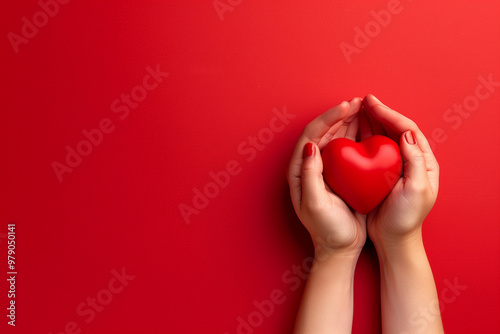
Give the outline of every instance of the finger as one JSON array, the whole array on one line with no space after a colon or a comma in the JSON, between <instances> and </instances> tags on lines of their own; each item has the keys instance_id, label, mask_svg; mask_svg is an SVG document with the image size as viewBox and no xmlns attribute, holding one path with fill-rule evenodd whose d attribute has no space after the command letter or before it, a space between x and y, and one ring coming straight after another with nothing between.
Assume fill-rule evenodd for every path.
<instances>
[{"instance_id":1,"label":"finger","mask_svg":"<svg viewBox=\"0 0 500 334\"><path fill-rule=\"evenodd\" d=\"M386 106L373 95L370 94L365 97L364 102L365 105L372 115L386 127L388 131L388 136L397 141L396 135L398 137L404 132L411 130L415 137L419 147L423 153L428 171L433 171L431 176L436 188L438 183L439 170L437 161L424 134L421 132L416 123L392 109Z\"/></svg>"},{"instance_id":2,"label":"finger","mask_svg":"<svg viewBox=\"0 0 500 334\"><path fill-rule=\"evenodd\" d=\"M302 134L301 138L304 138L304 142L299 147L302 148L305 143L309 141L318 144L319 142L327 132L336 132L342 125L342 123L339 123L347 114L349 112L350 106L349 102L345 101L332 108L319 116L306 126ZM300 149L297 151L302 151Z\"/></svg>"},{"instance_id":3,"label":"finger","mask_svg":"<svg viewBox=\"0 0 500 334\"><path fill-rule=\"evenodd\" d=\"M358 125L357 118L358 114L357 113L355 114L347 115L345 119L342 120L342 124L340 128L336 131L333 133L327 133L322 139L319 144L320 147L324 147L327 143L334 139L338 138L342 138L346 137L347 132L348 134L349 127L351 127L350 132L351 135L352 131L352 123L355 122L354 126L355 126L357 131L357 123Z\"/></svg>"},{"instance_id":4,"label":"finger","mask_svg":"<svg viewBox=\"0 0 500 334\"><path fill-rule=\"evenodd\" d=\"M381 101L371 94L368 94L364 100L364 104L367 109L367 111L371 113L375 119L382 123L385 126L399 135L408 130L416 131L418 129L415 123L401 114L383 104Z\"/></svg>"},{"instance_id":5,"label":"finger","mask_svg":"<svg viewBox=\"0 0 500 334\"><path fill-rule=\"evenodd\" d=\"M304 146L303 157L303 161L301 173L301 183L302 189L301 202L300 206L305 205L311 207L320 202L323 194L325 193L325 187L322 173L323 171L323 165L318 146L313 143L308 143Z\"/></svg>"},{"instance_id":6,"label":"finger","mask_svg":"<svg viewBox=\"0 0 500 334\"><path fill-rule=\"evenodd\" d=\"M325 145L331 140L337 138L348 138L355 141L359 122L358 114L362 106L362 99L358 97L354 97L349 103L349 111L346 116L342 121L341 127L334 133L330 130L328 134L332 136L324 136L320 144L320 148L323 144Z\"/></svg>"},{"instance_id":7,"label":"finger","mask_svg":"<svg viewBox=\"0 0 500 334\"><path fill-rule=\"evenodd\" d=\"M347 127L346 133L345 133L344 137L353 141L356 141L356 136L358 131L359 123L359 115L358 113L352 116L355 118L352 118Z\"/></svg>"},{"instance_id":8,"label":"finger","mask_svg":"<svg viewBox=\"0 0 500 334\"><path fill-rule=\"evenodd\" d=\"M368 111L368 107L365 106L365 101L363 101L365 113L366 113L367 117L372 129L374 135L382 135L386 136L387 134L386 130L382 124L381 122L374 118L374 117L372 113Z\"/></svg>"},{"instance_id":9,"label":"finger","mask_svg":"<svg viewBox=\"0 0 500 334\"><path fill-rule=\"evenodd\" d=\"M287 170L287 179L289 186L291 200L294 207L297 212L300 207L301 193L301 169L302 159L297 161L292 159Z\"/></svg>"},{"instance_id":10,"label":"finger","mask_svg":"<svg viewBox=\"0 0 500 334\"><path fill-rule=\"evenodd\" d=\"M428 159L426 154L424 153L425 158L426 156L426 163L428 176L430 184L432 188L434 194L437 194L439 189L439 165L436 159L434 157L434 160L430 162L428 161L427 160Z\"/></svg>"},{"instance_id":11,"label":"finger","mask_svg":"<svg viewBox=\"0 0 500 334\"><path fill-rule=\"evenodd\" d=\"M288 168L288 175L287 179L289 184L291 198L295 208L298 209L296 206L300 204L301 194L301 172L303 161L303 153L304 145L309 142L319 143L324 134L330 130L336 131L342 124L338 122L343 119L349 110L349 103L345 101L332 108L319 116L307 125L298 140L294 149Z\"/></svg>"},{"instance_id":12,"label":"finger","mask_svg":"<svg viewBox=\"0 0 500 334\"><path fill-rule=\"evenodd\" d=\"M426 164L424 155L417 144L417 140L412 131L407 131L402 134L400 141L400 147L404 163L404 168L405 188L408 186L416 188L426 187L429 183Z\"/></svg>"},{"instance_id":13,"label":"finger","mask_svg":"<svg viewBox=\"0 0 500 334\"><path fill-rule=\"evenodd\" d=\"M396 142L398 142L400 138L401 134L402 133L396 132L387 124L384 124L374 117L374 115L370 112L368 112L372 121L376 126L378 128L377 133L381 135L386 136L392 139Z\"/></svg>"},{"instance_id":14,"label":"finger","mask_svg":"<svg viewBox=\"0 0 500 334\"><path fill-rule=\"evenodd\" d=\"M363 107L359 114L359 136L361 141L366 139L374 134L369 120L365 109Z\"/></svg>"}]
</instances>

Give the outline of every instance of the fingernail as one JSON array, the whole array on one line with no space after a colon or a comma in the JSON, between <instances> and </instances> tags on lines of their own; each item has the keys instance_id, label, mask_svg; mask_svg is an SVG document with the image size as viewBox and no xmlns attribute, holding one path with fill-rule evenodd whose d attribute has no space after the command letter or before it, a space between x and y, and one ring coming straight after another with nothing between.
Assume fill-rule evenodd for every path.
<instances>
[{"instance_id":1,"label":"fingernail","mask_svg":"<svg viewBox=\"0 0 500 334\"><path fill-rule=\"evenodd\" d=\"M411 131L407 131L405 134L405 140L406 140L408 144L412 145L416 144L416 139L414 135Z\"/></svg>"},{"instance_id":2,"label":"fingernail","mask_svg":"<svg viewBox=\"0 0 500 334\"><path fill-rule=\"evenodd\" d=\"M305 158L313 155L314 153L314 147L312 143L308 143L304 146L303 157Z\"/></svg>"}]
</instances>

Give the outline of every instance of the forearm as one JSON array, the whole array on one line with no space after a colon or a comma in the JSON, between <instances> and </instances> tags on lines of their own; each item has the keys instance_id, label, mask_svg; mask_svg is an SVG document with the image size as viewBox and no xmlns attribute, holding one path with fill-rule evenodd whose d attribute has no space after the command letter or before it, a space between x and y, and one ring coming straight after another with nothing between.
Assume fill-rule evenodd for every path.
<instances>
[{"instance_id":1,"label":"forearm","mask_svg":"<svg viewBox=\"0 0 500 334\"><path fill-rule=\"evenodd\" d=\"M415 237L400 243L381 246L376 246L380 264L381 284L382 325L384 334L395 334L405 333L409 334L420 333L432 334L443 333L443 330L436 287L430 265L425 252L420 230Z\"/></svg>"},{"instance_id":2,"label":"forearm","mask_svg":"<svg viewBox=\"0 0 500 334\"><path fill-rule=\"evenodd\" d=\"M303 334L308 333L319 334L326 333L330 334L341 333L351 333L352 329L353 307L353 281L354 273L357 257L347 256L338 256L333 254L323 258L315 258L313 265L310 272L302 298L297 316L294 330L294 334Z\"/></svg>"}]
</instances>

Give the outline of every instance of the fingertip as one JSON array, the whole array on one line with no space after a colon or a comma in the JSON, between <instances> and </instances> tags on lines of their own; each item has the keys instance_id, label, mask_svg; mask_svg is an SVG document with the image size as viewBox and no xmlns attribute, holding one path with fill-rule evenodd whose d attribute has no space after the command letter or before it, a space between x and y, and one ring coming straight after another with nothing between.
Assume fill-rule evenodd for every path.
<instances>
[{"instance_id":1,"label":"fingertip","mask_svg":"<svg viewBox=\"0 0 500 334\"><path fill-rule=\"evenodd\" d=\"M303 154L303 158L305 159L312 156L313 157L314 157L315 151L315 147L313 143L311 142L309 142L304 145Z\"/></svg>"},{"instance_id":2,"label":"fingertip","mask_svg":"<svg viewBox=\"0 0 500 334\"><path fill-rule=\"evenodd\" d=\"M373 107L377 105L387 106L382 102L376 97L372 94L367 94L363 100L365 106Z\"/></svg>"},{"instance_id":3,"label":"fingertip","mask_svg":"<svg viewBox=\"0 0 500 334\"><path fill-rule=\"evenodd\" d=\"M322 166L321 155L319 148L314 142L309 142L304 145L303 154L302 171L306 170L310 171L311 170L322 170Z\"/></svg>"},{"instance_id":4,"label":"fingertip","mask_svg":"<svg viewBox=\"0 0 500 334\"><path fill-rule=\"evenodd\" d=\"M305 161L302 169L300 178L301 186L301 203L307 207L312 208L317 207L323 197L325 193L325 185L322 172L322 162L320 157L317 154L314 158L308 159Z\"/></svg>"},{"instance_id":5,"label":"fingertip","mask_svg":"<svg viewBox=\"0 0 500 334\"><path fill-rule=\"evenodd\" d=\"M400 139L400 147L402 155L405 161L413 162L421 156L423 157L423 152L417 144L416 136L414 134L411 130L409 130L402 133Z\"/></svg>"},{"instance_id":6,"label":"fingertip","mask_svg":"<svg viewBox=\"0 0 500 334\"><path fill-rule=\"evenodd\" d=\"M363 104L365 105L369 105L373 103L374 99L379 100L377 99L376 99L374 95L370 93L366 95L363 99Z\"/></svg>"},{"instance_id":7,"label":"fingertip","mask_svg":"<svg viewBox=\"0 0 500 334\"><path fill-rule=\"evenodd\" d=\"M415 145L417 143L416 140L415 134L410 130L409 130L404 133L404 138L406 142L410 145Z\"/></svg>"},{"instance_id":8,"label":"fingertip","mask_svg":"<svg viewBox=\"0 0 500 334\"><path fill-rule=\"evenodd\" d=\"M349 107L348 111L344 116L342 120L342 121L344 125L349 124L358 116L358 112L360 111L362 106L362 102L361 98L355 97L349 101Z\"/></svg>"},{"instance_id":9,"label":"fingertip","mask_svg":"<svg viewBox=\"0 0 500 334\"><path fill-rule=\"evenodd\" d=\"M350 104L348 101L344 101L342 102L333 109L336 109L337 111L337 117L338 117L337 121L344 119L348 114L350 110Z\"/></svg>"},{"instance_id":10,"label":"fingertip","mask_svg":"<svg viewBox=\"0 0 500 334\"><path fill-rule=\"evenodd\" d=\"M348 112L350 105L350 103L349 102L344 100L345 101L341 102L338 106L341 110L341 111L346 112Z\"/></svg>"},{"instance_id":11,"label":"fingertip","mask_svg":"<svg viewBox=\"0 0 500 334\"><path fill-rule=\"evenodd\" d=\"M405 189L408 185L412 189L414 189L425 186L426 182L428 182L427 171L425 158L423 154L418 145L409 143L406 138L408 131L401 135L401 153L404 163L404 177L407 181L405 184Z\"/></svg>"},{"instance_id":12,"label":"fingertip","mask_svg":"<svg viewBox=\"0 0 500 334\"><path fill-rule=\"evenodd\" d=\"M363 100L359 97L353 97L349 102L351 111L354 110L357 112L358 111L362 108L363 104Z\"/></svg>"}]
</instances>

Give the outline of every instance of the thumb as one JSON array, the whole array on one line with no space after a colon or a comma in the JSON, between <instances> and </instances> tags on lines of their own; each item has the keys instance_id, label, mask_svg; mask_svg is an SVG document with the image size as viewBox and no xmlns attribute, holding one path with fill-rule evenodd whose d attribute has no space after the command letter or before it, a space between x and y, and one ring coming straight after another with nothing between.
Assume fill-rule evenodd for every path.
<instances>
[{"instance_id":1,"label":"thumb","mask_svg":"<svg viewBox=\"0 0 500 334\"><path fill-rule=\"evenodd\" d=\"M400 141L400 146L402 155L404 162L404 176L406 184L417 185L428 184L427 170L425 160L423 153L419 147L415 135L411 131L407 131L402 134Z\"/></svg>"},{"instance_id":2,"label":"thumb","mask_svg":"<svg viewBox=\"0 0 500 334\"><path fill-rule=\"evenodd\" d=\"M309 206L320 201L321 195L325 188L322 174L323 170L323 164L318 146L313 143L308 143L304 146L303 157L303 161L301 173L302 197L302 204L305 204Z\"/></svg>"}]
</instances>

